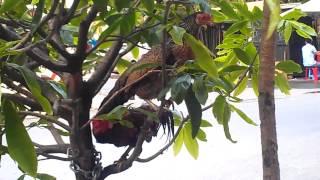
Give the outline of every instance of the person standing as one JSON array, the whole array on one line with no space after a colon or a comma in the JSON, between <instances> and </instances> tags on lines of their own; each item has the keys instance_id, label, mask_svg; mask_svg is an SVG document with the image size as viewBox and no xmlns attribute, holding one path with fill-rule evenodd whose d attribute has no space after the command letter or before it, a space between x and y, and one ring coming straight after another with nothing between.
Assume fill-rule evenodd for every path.
<instances>
[{"instance_id":1,"label":"person standing","mask_svg":"<svg viewBox=\"0 0 320 180\"><path fill-rule=\"evenodd\" d=\"M307 39L305 40L305 44L302 48L303 65L306 67L307 66L315 66L315 65L319 66L320 64L320 63L315 60L315 56L317 52L317 51L314 45L311 44L311 39Z\"/></svg>"}]
</instances>

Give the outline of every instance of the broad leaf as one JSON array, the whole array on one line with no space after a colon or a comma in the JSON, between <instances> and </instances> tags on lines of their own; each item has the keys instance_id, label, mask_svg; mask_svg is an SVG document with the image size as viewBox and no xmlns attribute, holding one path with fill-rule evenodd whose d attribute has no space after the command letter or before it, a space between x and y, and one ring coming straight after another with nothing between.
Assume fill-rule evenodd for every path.
<instances>
[{"instance_id":1,"label":"broad leaf","mask_svg":"<svg viewBox=\"0 0 320 180\"><path fill-rule=\"evenodd\" d=\"M186 95L189 88L191 84L191 80L192 80L190 75L186 74L186 75L181 76L178 78L176 80L173 84L171 88L171 96L176 103L179 104L182 102Z\"/></svg>"},{"instance_id":2,"label":"broad leaf","mask_svg":"<svg viewBox=\"0 0 320 180\"><path fill-rule=\"evenodd\" d=\"M8 65L14 68L20 72L28 86L32 94L40 104L44 111L48 113L50 116L52 113L52 108L50 103L47 99L47 98L42 95L42 91L40 86L33 72L27 68L23 66L19 66L16 64L9 63L6 65Z\"/></svg>"},{"instance_id":3,"label":"broad leaf","mask_svg":"<svg viewBox=\"0 0 320 180\"><path fill-rule=\"evenodd\" d=\"M201 123L200 127L212 127L212 124L206 120L202 120Z\"/></svg>"},{"instance_id":4,"label":"broad leaf","mask_svg":"<svg viewBox=\"0 0 320 180\"><path fill-rule=\"evenodd\" d=\"M183 37L186 31L185 29L177 26L173 26L171 30L169 32L171 36L173 41L177 44L179 45L183 45Z\"/></svg>"},{"instance_id":5,"label":"broad leaf","mask_svg":"<svg viewBox=\"0 0 320 180\"><path fill-rule=\"evenodd\" d=\"M193 157L195 159L197 159L199 155L199 146L196 138L193 138L191 135L192 127L191 129L191 125L192 124L188 123L184 126L183 133L184 133L183 135L184 143L188 151Z\"/></svg>"},{"instance_id":6,"label":"broad leaf","mask_svg":"<svg viewBox=\"0 0 320 180\"><path fill-rule=\"evenodd\" d=\"M232 143L236 143L237 142L233 140L230 133L229 127L229 123L231 115L231 111L230 107L228 103L225 103L223 115L223 127L226 138L232 142Z\"/></svg>"},{"instance_id":7,"label":"broad leaf","mask_svg":"<svg viewBox=\"0 0 320 180\"><path fill-rule=\"evenodd\" d=\"M36 177L37 173L37 167L38 163L35 149L31 140L23 124L22 119L18 115L12 103L6 100L3 105L3 112L5 119L6 138L8 146L9 155L18 163L20 168L25 172L31 176Z\"/></svg>"},{"instance_id":8,"label":"broad leaf","mask_svg":"<svg viewBox=\"0 0 320 180\"><path fill-rule=\"evenodd\" d=\"M280 61L280 62L276 64L276 69L277 69L289 74L290 73L301 73L302 71L302 70L301 66L292 60L286 60L284 61Z\"/></svg>"},{"instance_id":9,"label":"broad leaf","mask_svg":"<svg viewBox=\"0 0 320 180\"><path fill-rule=\"evenodd\" d=\"M40 173L38 174L37 175L37 179L42 180L56 180L56 178L55 177L48 174Z\"/></svg>"},{"instance_id":10,"label":"broad leaf","mask_svg":"<svg viewBox=\"0 0 320 180\"><path fill-rule=\"evenodd\" d=\"M207 142L206 133L200 128L198 133L196 137L198 140L205 142Z\"/></svg>"},{"instance_id":11,"label":"broad leaf","mask_svg":"<svg viewBox=\"0 0 320 180\"><path fill-rule=\"evenodd\" d=\"M289 10L287 14L286 12L286 14L282 16L282 19L291 20L297 20L304 16L306 16L306 13L302 12L300 9L296 9L294 8L293 10Z\"/></svg>"},{"instance_id":12,"label":"broad leaf","mask_svg":"<svg viewBox=\"0 0 320 180\"><path fill-rule=\"evenodd\" d=\"M276 71L275 81L275 85L279 88L281 92L287 95L291 94L290 93L290 89L291 89L287 79L287 75L285 73L277 72Z\"/></svg>"},{"instance_id":13,"label":"broad leaf","mask_svg":"<svg viewBox=\"0 0 320 180\"><path fill-rule=\"evenodd\" d=\"M238 96L239 95L246 89L248 81L248 77L247 76L245 77L244 78L240 83L238 87L234 90L233 95L234 96Z\"/></svg>"},{"instance_id":14,"label":"broad leaf","mask_svg":"<svg viewBox=\"0 0 320 180\"><path fill-rule=\"evenodd\" d=\"M208 98L208 91L204 80L202 76L198 77L197 76L194 80L194 82L192 86L192 90L195 92L195 95L198 101L203 105L205 105L206 102Z\"/></svg>"},{"instance_id":15,"label":"broad leaf","mask_svg":"<svg viewBox=\"0 0 320 180\"><path fill-rule=\"evenodd\" d=\"M131 53L133 57L133 58L137 59L139 56L139 48L138 47L134 47L131 51Z\"/></svg>"},{"instance_id":16,"label":"broad leaf","mask_svg":"<svg viewBox=\"0 0 320 180\"><path fill-rule=\"evenodd\" d=\"M289 41L292 33L292 25L289 23L285 23L285 26L283 34L284 32L284 39L287 45Z\"/></svg>"},{"instance_id":17,"label":"broad leaf","mask_svg":"<svg viewBox=\"0 0 320 180\"><path fill-rule=\"evenodd\" d=\"M216 119L219 124L223 124L223 120L225 108L226 102L225 97L224 97L220 95L215 99L215 101L212 108L213 115L214 115Z\"/></svg>"},{"instance_id":18,"label":"broad leaf","mask_svg":"<svg viewBox=\"0 0 320 180\"><path fill-rule=\"evenodd\" d=\"M18 5L22 5L20 4L24 1L22 0L4 0L4 1L1 5L0 10L0 14L2 14L11 10L14 10L16 6L17 7Z\"/></svg>"},{"instance_id":19,"label":"broad leaf","mask_svg":"<svg viewBox=\"0 0 320 180\"><path fill-rule=\"evenodd\" d=\"M202 112L201 106L196 97L191 87L190 87L187 92L186 96L185 97L185 103L190 116L192 128L192 137L195 138L199 130L201 124Z\"/></svg>"},{"instance_id":20,"label":"broad leaf","mask_svg":"<svg viewBox=\"0 0 320 180\"><path fill-rule=\"evenodd\" d=\"M184 140L184 134L182 129L178 135L175 141L174 140L173 149L175 157L177 155L178 155L181 150Z\"/></svg>"},{"instance_id":21,"label":"broad leaf","mask_svg":"<svg viewBox=\"0 0 320 180\"><path fill-rule=\"evenodd\" d=\"M208 47L204 46L202 42L196 39L191 35L187 33L185 33L184 37L187 44L191 47L193 52L195 55L195 62L205 71L206 71L211 78L216 78L218 75L217 68L215 63L212 57L210 51L206 48Z\"/></svg>"},{"instance_id":22,"label":"broad leaf","mask_svg":"<svg viewBox=\"0 0 320 180\"><path fill-rule=\"evenodd\" d=\"M148 12L153 13L154 7L155 5L154 0L142 0L142 3L144 6L148 11Z\"/></svg>"},{"instance_id":23,"label":"broad leaf","mask_svg":"<svg viewBox=\"0 0 320 180\"><path fill-rule=\"evenodd\" d=\"M230 3L229 3L225 1L220 1L220 6L222 14L223 13L231 19L235 19L236 20L240 19L240 18L234 10Z\"/></svg>"},{"instance_id":24,"label":"broad leaf","mask_svg":"<svg viewBox=\"0 0 320 180\"><path fill-rule=\"evenodd\" d=\"M251 57L249 55L248 56L246 52L238 48L234 48L233 50L236 55L236 56L239 60L247 65L249 65L252 61Z\"/></svg>"},{"instance_id":25,"label":"broad leaf","mask_svg":"<svg viewBox=\"0 0 320 180\"><path fill-rule=\"evenodd\" d=\"M243 112L241 110L230 104L229 104L231 108L231 110L235 111L243 120L249 124L251 124L255 126L257 126L257 124Z\"/></svg>"},{"instance_id":26,"label":"broad leaf","mask_svg":"<svg viewBox=\"0 0 320 180\"><path fill-rule=\"evenodd\" d=\"M240 32L241 29L247 26L248 26L248 21L246 20L244 21L240 21L235 23L231 25L225 33L225 36L227 36L234 33L239 32Z\"/></svg>"}]
</instances>

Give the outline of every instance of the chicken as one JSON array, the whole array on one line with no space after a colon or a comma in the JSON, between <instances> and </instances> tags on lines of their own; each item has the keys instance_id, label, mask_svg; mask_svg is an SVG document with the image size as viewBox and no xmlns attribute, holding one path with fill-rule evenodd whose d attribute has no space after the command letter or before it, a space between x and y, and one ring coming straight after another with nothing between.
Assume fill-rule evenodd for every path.
<instances>
[{"instance_id":1,"label":"chicken","mask_svg":"<svg viewBox=\"0 0 320 180\"><path fill-rule=\"evenodd\" d=\"M162 62L162 49L161 44L153 47L126 71L119 77L114 87L104 99L101 104L99 109L98 114L108 113L114 108L119 105L121 105L128 101L132 96L137 95L141 98L147 100L157 98L162 88L161 77L162 74L158 71L152 71L155 70L160 70ZM166 65L172 65L181 66L188 60L194 59L194 55L190 47L186 45L180 45L174 44L170 38L166 50ZM184 18L182 22L179 26L185 29L190 34L197 38L201 33L204 26L212 26L212 19L210 14L205 13L201 12L197 12ZM149 65L159 65L156 67L140 68L144 65Z\"/></svg>"},{"instance_id":2,"label":"chicken","mask_svg":"<svg viewBox=\"0 0 320 180\"><path fill-rule=\"evenodd\" d=\"M113 144L118 147L127 146L135 147L136 143L139 135L144 125L146 128L146 136L145 138L147 142L151 141L152 137L157 135L161 122L166 122L171 121L172 123L172 114L167 111L162 111L159 122L157 119L153 119L144 113L146 111L153 113L157 111L149 106L145 105L135 109L129 109L123 116L122 120L112 120L114 121L103 120L96 118L92 120L92 125L93 133L98 143L106 143ZM119 122L123 122L125 121L129 122L132 126L131 128L128 123L124 124ZM171 118L171 119L162 119L164 118Z\"/></svg>"},{"instance_id":3,"label":"chicken","mask_svg":"<svg viewBox=\"0 0 320 180\"><path fill-rule=\"evenodd\" d=\"M135 63L119 77L113 88L102 102L99 108L97 115L108 113L114 108L127 102L132 96L137 95L143 99L148 100L157 98L162 88L162 75L160 71L163 58L162 48L161 45L157 45L145 54ZM162 112L156 112L159 116L160 122L151 121L147 121L148 117L144 114L134 109L129 110L124 116L123 119L130 121L135 126L131 128L124 126L119 123L113 123L109 121L101 121L98 119L92 119L92 130L97 142L114 144L116 146L133 146L137 143L137 138L145 121L148 122L147 140L151 141L152 136L156 136L159 128L159 126L168 127L168 133L173 132L173 125L172 114L161 107ZM174 65L178 67L184 64L187 60L194 59L194 55L190 47L186 45L176 45L170 38L167 43L165 60L167 65ZM190 34L197 38L203 30L202 26L212 25L212 19L210 15L206 13L199 12L185 17L179 26L185 29ZM148 111L155 112L154 108L144 107ZM141 66L149 64L153 66L146 66L146 68L141 68Z\"/></svg>"}]
</instances>

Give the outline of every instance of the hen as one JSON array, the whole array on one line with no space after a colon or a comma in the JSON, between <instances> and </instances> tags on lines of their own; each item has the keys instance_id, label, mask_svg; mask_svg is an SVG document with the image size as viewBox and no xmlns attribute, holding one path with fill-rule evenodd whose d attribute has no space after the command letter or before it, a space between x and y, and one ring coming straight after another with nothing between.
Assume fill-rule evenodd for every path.
<instances>
[{"instance_id":1,"label":"hen","mask_svg":"<svg viewBox=\"0 0 320 180\"><path fill-rule=\"evenodd\" d=\"M162 47L158 44L145 54L125 72L119 77L113 88L101 104L97 114L98 115L104 114L109 112L118 105L121 105L128 101L132 96L137 95L141 98L146 100L156 98L159 94L162 88L161 73L155 70L160 70L163 59ZM134 127L132 128L127 127L120 124L114 124L108 121L99 121L94 118L92 122L93 133L98 143L109 143L118 146L124 146L128 145L133 146L136 144L139 133L142 126L146 120L146 115L136 110L131 110L122 118L128 120L133 123ZM194 59L194 55L190 47L186 45L176 45L170 38L167 43L165 60L167 65L181 66L188 60ZM212 26L212 18L208 13L198 12L184 18L182 22L178 25L183 28L190 34L197 38L200 37L204 26ZM163 112L158 114L161 115L160 122L151 121L153 122L147 125L150 131L149 135L156 135L160 125L165 126L172 127L172 121L170 113L166 112ZM146 68L138 68L149 64L154 66L146 66ZM151 111L150 107L145 110Z\"/></svg>"}]
</instances>

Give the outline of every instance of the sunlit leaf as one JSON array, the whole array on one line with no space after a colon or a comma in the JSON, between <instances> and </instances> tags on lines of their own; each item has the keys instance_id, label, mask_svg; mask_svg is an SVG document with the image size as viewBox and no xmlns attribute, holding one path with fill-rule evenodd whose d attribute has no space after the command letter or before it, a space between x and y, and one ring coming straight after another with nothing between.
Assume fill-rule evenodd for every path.
<instances>
[{"instance_id":1,"label":"sunlit leaf","mask_svg":"<svg viewBox=\"0 0 320 180\"><path fill-rule=\"evenodd\" d=\"M306 16L306 13L303 12L299 9L293 8L295 9L289 10L284 16L283 14L282 19L291 20L297 20L304 16Z\"/></svg>"},{"instance_id":2,"label":"sunlit leaf","mask_svg":"<svg viewBox=\"0 0 320 180\"><path fill-rule=\"evenodd\" d=\"M134 47L131 51L131 53L133 56L133 58L137 59L139 56L139 48L138 47Z\"/></svg>"},{"instance_id":3,"label":"sunlit leaf","mask_svg":"<svg viewBox=\"0 0 320 180\"><path fill-rule=\"evenodd\" d=\"M289 42L292 32L293 29L292 28L291 24L287 23L285 23L285 26L283 34L284 32L284 39L287 45L288 41Z\"/></svg>"},{"instance_id":4,"label":"sunlit leaf","mask_svg":"<svg viewBox=\"0 0 320 180\"><path fill-rule=\"evenodd\" d=\"M200 127L212 127L212 124L206 120L202 120L201 123Z\"/></svg>"},{"instance_id":5,"label":"sunlit leaf","mask_svg":"<svg viewBox=\"0 0 320 180\"><path fill-rule=\"evenodd\" d=\"M301 73L302 71L302 70L301 66L292 60L286 60L284 61L280 61L280 62L276 64L276 69L277 69L289 74L290 73Z\"/></svg>"},{"instance_id":6,"label":"sunlit leaf","mask_svg":"<svg viewBox=\"0 0 320 180\"><path fill-rule=\"evenodd\" d=\"M186 43L191 47L193 52L195 55L195 62L205 71L206 71L211 78L216 78L218 75L217 68L215 62L214 62L210 52L207 48L207 47L203 45L204 44L200 41L196 39L191 35L187 33L185 33L184 36Z\"/></svg>"},{"instance_id":7,"label":"sunlit leaf","mask_svg":"<svg viewBox=\"0 0 320 180\"><path fill-rule=\"evenodd\" d=\"M18 163L20 168L25 172L34 177L36 177L37 171L37 167L38 163L36 154L35 149L31 140L23 124L22 119L18 115L12 103L6 100L3 105L3 112L5 119L6 138L8 146L9 155Z\"/></svg>"},{"instance_id":8,"label":"sunlit leaf","mask_svg":"<svg viewBox=\"0 0 320 180\"><path fill-rule=\"evenodd\" d=\"M246 52L238 48L234 48L233 50L236 55L237 58L242 62L248 65L252 62L252 60L250 56L248 56Z\"/></svg>"},{"instance_id":9,"label":"sunlit leaf","mask_svg":"<svg viewBox=\"0 0 320 180\"><path fill-rule=\"evenodd\" d=\"M242 21L240 21L233 24L229 27L225 33L225 36L227 36L234 33L239 32L240 32L241 29L247 26L248 26L248 21L246 20Z\"/></svg>"},{"instance_id":10,"label":"sunlit leaf","mask_svg":"<svg viewBox=\"0 0 320 180\"><path fill-rule=\"evenodd\" d=\"M178 155L181 150L184 140L184 136L182 135L184 135L183 130L181 131L180 132L178 136L174 142L173 147L174 154L175 156Z\"/></svg>"},{"instance_id":11,"label":"sunlit leaf","mask_svg":"<svg viewBox=\"0 0 320 180\"><path fill-rule=\"evenodd\" d=\"M215 99L215 101L212 108L213 115L214 115L216 119L219 124L223 124L223 121L224 117L223 119L224 114L226 101L224 97L220 95Z\"/></svg>"},{"instance_id":12,"label":"sunlit leaf","mask_svg":"<svg viewBox=\"0 0 320 180\"><path fill-rule=\"evenodd\" d=\"M239 95L246 89L248 81L248 77L247 76L243 78L238 87L234 90L233 95L234 96L238 96Z\"/></svg>"},{"instance_id":13,"label":"sunlit leaf","mask_svg":"<svg viewBox=\"0 0 320 180\"><path fill-rule=\"evenodd\" d=\"M184 143L187 149L191 156L195 159L197 159L199 155L199 146L196 138L193 138L191 135L192 127L191 129L191 124L189 123L185 125L183 131L184 134L183 135Z\"/></svg>"},{"instance_id":14,"label":"sunlit leaf","mask_svg":"<svg viewBox=\"0 0 320 180\"><path fill-rule=\"evenodd\" d=\"M225 103L224 107L223 118L223 127L226 138L232 142L232 143L236 143L237 142L233 140L230 133L229 127L229 123L231 115L231 111L230 106L228 103Z\"/></svg>"},{"instance_id":15,"label":"sunlit leaf","mask_svg":"<svg viewBox=\"0 0 320 180\"><path fill-rule=\"evenodd\" d=\"M284 73L276 72L275 81L275 85L279 88L281 92L287 95L291 94L290 93L290 89L291 89L287 79L287 75Z\"/></svg>"}]
</instances>

